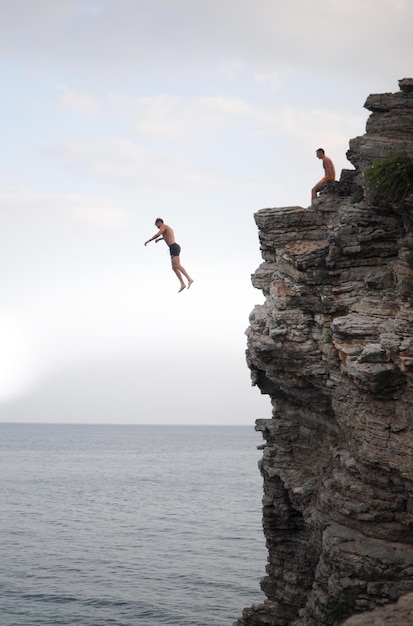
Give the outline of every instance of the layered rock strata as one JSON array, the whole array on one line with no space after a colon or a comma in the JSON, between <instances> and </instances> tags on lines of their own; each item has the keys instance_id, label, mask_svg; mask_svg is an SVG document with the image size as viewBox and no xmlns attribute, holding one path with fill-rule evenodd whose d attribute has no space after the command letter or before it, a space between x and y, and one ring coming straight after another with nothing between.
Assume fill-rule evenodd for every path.
<instances>
[{"instance_id":1,"label":"layered rock strata","mask_svg":"<svg viewBox=\"0 0 413 626\"><path fill-rule=\"evenodd\" d=\"M296 206L258 210L255 216L264 261L252 277L253 285L265 294L265 304L256 306L249 318L247 360L253 383L272 398L272 419L257 419L256 427L264 436L263 455L260 467L264 483L263 524L268 550L267 572L260 583L268 601L245 610L235 626L306 626L341 624L347 617L395 602L413 589L413 198L408 198L397 206L371 199L362 173L375 160L404 150L413 158L413 79L402 79L398 93L368 96L365 106L372 112L366 125L366 134L350 141L348 158L355 169L343 172L340 182L329 185L309 209ZM364 191L364 199L356 202L354 191Z\"/></svg>"},{"instance_id":2,"label":"layered rock strata","mask_svg":"<svg viewBox=\"0 0 413 626\"><path fill-rule=\"evenodd\" d=\"M344 626L410 626L413 622L413 593L409 593L399 599L396 605L388 605L382 608L377 609L371 612L359 614L346 620Z\"/></svg>"}]
</instances>

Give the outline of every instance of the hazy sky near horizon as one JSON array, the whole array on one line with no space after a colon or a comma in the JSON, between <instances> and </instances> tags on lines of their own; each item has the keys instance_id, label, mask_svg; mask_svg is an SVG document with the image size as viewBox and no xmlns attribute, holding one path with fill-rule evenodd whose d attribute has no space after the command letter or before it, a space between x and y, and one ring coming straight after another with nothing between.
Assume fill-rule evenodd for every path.
<instances>
[{"instance_id":1,"label":"hazy sky near horizon","mask_svg":"<svg viewBox=\"0 0 413 626\"><path fill-rule=\"evenodd\" d=\"M271 417L270 401L251 385L244 354L249 313L264 297L251 287L250 276L261 262L254 213L262 207L308 205L311 187L323 174L314 149L323 146L338 170L352 167L346 159L349 139L363 134L369 113L362 107L369 93L398 92L398 80L413 75L412 4L409 0L254 0L0 0L0 65L3 85L0 193L1 304L0 309L0 421L253 424L257 417ZM155 231L154 220L158 215L171 225L182 248L181 261L196 281L190 290L177 294L179 283L172 272L165 243L142 245Z\"/></svg>"}]
</instances>

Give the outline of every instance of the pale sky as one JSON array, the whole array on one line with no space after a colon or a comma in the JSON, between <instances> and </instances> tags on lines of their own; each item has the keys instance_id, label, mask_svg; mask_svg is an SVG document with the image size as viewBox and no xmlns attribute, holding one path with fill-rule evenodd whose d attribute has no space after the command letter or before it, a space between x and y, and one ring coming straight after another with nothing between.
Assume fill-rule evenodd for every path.
<instances>
[{"instance_id":1,"label":"pale sky","mask_svg":"<svg viewBox=\"0 0 413 626\"><path fill-rule=\"evenodd\" d=\"M0 195L1 302L0 307L0 421L239 424L253 424L256 418L271 417L270 400L252 387L244 356L249 313L264 297L251 286L250 276L261 262L254 212L264 207L309 205L310 189L323 173L314 151L321 146L334 161L338 175L343 168L352 168L345 156L350 139L364 133L369 112L362 107L369 93L398 92L398 79L413 76L412 0L123 0L0 0L0 65L2 80L2 124ZM183 264L195 280L191 289L178 294L179 283L172 271L165 243L143 245L156 231L153 221L159 216L174 228Z\"/></svg>"}]
</instances>

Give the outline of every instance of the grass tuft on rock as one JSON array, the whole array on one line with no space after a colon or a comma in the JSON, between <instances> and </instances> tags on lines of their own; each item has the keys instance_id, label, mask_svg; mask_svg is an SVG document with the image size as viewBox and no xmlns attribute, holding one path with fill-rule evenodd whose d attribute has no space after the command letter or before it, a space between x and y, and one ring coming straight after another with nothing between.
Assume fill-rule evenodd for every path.
<instances>
[{"instance_id":1,"label":"grass tuft on rock","mask_svg":"<svg viewBox=\"0 0 413 626\"><path fill-rule=\"evenodd\" d=\"M413 194L413 159L404 152L395 154L391 155L383 159L374 162L365 170L365 178L369 189L374 192L377 198L387 203L394 204L401 204L409 195Z\"/></svg>"}]
</instances>

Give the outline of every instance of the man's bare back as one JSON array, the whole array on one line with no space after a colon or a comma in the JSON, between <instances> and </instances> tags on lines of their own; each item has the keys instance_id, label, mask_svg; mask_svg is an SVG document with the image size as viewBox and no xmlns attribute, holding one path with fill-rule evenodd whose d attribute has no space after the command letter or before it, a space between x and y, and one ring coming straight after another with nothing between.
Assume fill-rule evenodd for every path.
<instances>
[{"instance_id":1,"label":"man's bare back","mask_svg":"<svg viewBox=\"0 0 413 626\"><path fill-rule=\"evenodd\" d=\"M324 155L323 162L323 167L325 172L325 176L326 176L332 179L335 179L335 169L332 161L329 157L325 156Z\"/></svg>"}]
</instances>

